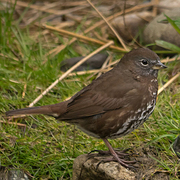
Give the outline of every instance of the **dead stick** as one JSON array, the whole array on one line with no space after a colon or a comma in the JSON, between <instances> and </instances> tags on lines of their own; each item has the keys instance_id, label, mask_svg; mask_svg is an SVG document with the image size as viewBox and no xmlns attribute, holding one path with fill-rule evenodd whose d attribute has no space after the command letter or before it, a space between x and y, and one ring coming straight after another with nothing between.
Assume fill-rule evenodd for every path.
<instances>
[{"instance_id":1,"label":"dead stick","mask_svg":"<svg viewBox=\"0 0 180 180\"><path fill-rule=\"evenodd\" d=\"M28 3L20 1L12 0L11 1L7 0L1 0L2 2L6 2L15 4L16 2L16 5L24 7L26 7L36 10L44 12L53 14L58 15L62 15L74 12L75 11L76 11L80 10L89 6L90 5L85 5L78 7L74 7L69 9L63 10L62 10L46 9L46 8Z\"/></svg>"},{"instance_id":2,"label":"dead stick","mask_svg":"<svg viewBox=\"0 0 180 180\"><path fill-rule=\"evenodd\" d=\"M154 5L155 4L151 2L149 3L148 3L136 6L133 7L125 10L126 11L121 11L106 18L108 21L109 21L123 14L124 13L128 13L134 11L139 10L143 8L149 7ZM102 20L96 23L87 30L89 31L85 33L87 33L96 28L97 27L98 27L104 24L105 23L104 20Z\"/></svg>"},{"instance_id":3,"label":"dead stick","mask_svg":"<svg viewBox=\"0 0 180 180\"><path fill-rule=\"evenodd\" d=\"M73 32L67 31L63 29L60 29L47 25L46 26L45 24L41 26L47 29L52 30L53 30L62 34L64 34L74 37L78 38L82 40L84 40L90 42L91 42L102 45L106 44L106 43L99 40L98 40L84 36L84 35L77 34ZM123 48L119 48L121 47L111 45L110 47L109 45L109 48L118 50L122 52L126 52L127 51Z\"/></svg>"},{"instance_id":4,"label":"dead stick","mask_svg":"<svg viewBox=\"0 0 180 180\"><path fill-rule=\"evenodd\" d=\"M8 56L1 53L0 52L0 56L10 59L17 61L18 61L20 60L14 57L8 57Z\"/></svg>"},{"instance_id":5,"label":"dead stick","mask_svg":"<svg viewBox=\"0 0 180 180\"><path fill-rule=\"evenodd\" d=\"M74 70L88 59L102 50L114 43L115 42L111 41L109 42L97 49L93 52L87 56L77 63L67 71L52 84L41 94L28 106L31 107L36 103L46 94L60 81L63 79Z\"/></svg>"},{"instance_id":6,"label":"dead stick","mask_svg":"<svg viewBox=\"0 0 180 180\"><path fill-rule=\"evenodd\" d=\"M167 58L160 61L164 63L175 61L180 60L180 58L176 56L177 57L169 58L171 59Z\"/></svg>"},{"instance_id":7,"label":"dead stick","mask_svg":"<svg viewBox=\"0 0 180 180\"><path fill-rule=\"evenodd\" d=\"M68 77L79 75L89 74L101 72L105 72L108 70L104 69L99 69L101 70L97 69L98 70L94 69L96 70L81 71L76 72L72 73L69 74Z\"/></svg>"},{"instance_id":8,"label":"dead stick","mask_svg":"<svg viewBox=\"0 0 180 180\"><path fill-rule=\"evenodd\" d=\"M26 125L24 124L12 122L8 122L0 120L0 123L11 124L12 125L16 125L24 127L26 127Z\"/></svg>"},{"instance_id":9,"label":"dead stick","mask_svg":"<svg viewBox=\"0 0 180 180\"><path fill-rule=\"evenodd\" d=\"M88 0L87 1L95 10L101 17L106 23L112 31L116 36L121 44L122 44L123 48L127 51L129 51L129 50L126 46L123 40L116 31L106 19L99 11L91 2L92 1Z\"/></svg>"},{"instance_id":10,"label":"dead stick","mask_svg":"<svg viewBox=\"0 0 180 180\"><path fill-rule=\"evenodd\" d=\"M180 76L180 72L177 74L172 78L158 90L158 95L166 88L175 80Z\"/></svg>"},{"instance_id":11,"label":"dead stick","mask_svg":"<svg viewBox=\"0 0 180 180\"><path fill-rule=\"evenodd\" d=\"M76 38L72 38L71 40L64 45L64 44L57 47L51 50L47 53L45 54L45 58L46 57L52 54L53 52L55 56L57 54L62 50L64 49L69 45L70 45L78 39ZM46 63L48 59L46 58L45 62L44 60L43 63L44 65Z\"/></svg>"},{"instance_id":12,"label":"dead stick","mask_svg":"<svg viewBox=\"0 0 180 180\"><path fill-rule=\"evenodd\" d=\"M149 3L148 3L136 6L125 10L125 12L126 13L127 13L137 10L147 7L149 7L155 5L151 2ZM92 26L84 31L84 34L86 34L93 30L94 29L104 24L105 23L104 20L102 20L96 23ZM66 45L62 45L61 45L57 47L46 54L46 56L47 56L53 53L56 55L58 53L66 47ZM113 15L112 15L105 19L109 20L108 21L113 19L114 18L123 14L124 12L124 11L122 11L117 13ZM77 39L78 38L73 38L67 45L69 45L76 41Z\"/></svg>"},{"instance_id":13,"label":"dead stick","mask_svg":"<svg viewBox=\"0 0 180 180\"><path fill-rule=\"evenodd\" d=\"M153 17L156 17L157 13L157 5L159 4L159 0L153 0L153 4L154 2L156 6L153 7Z\"/></svg>"}]
</instances>

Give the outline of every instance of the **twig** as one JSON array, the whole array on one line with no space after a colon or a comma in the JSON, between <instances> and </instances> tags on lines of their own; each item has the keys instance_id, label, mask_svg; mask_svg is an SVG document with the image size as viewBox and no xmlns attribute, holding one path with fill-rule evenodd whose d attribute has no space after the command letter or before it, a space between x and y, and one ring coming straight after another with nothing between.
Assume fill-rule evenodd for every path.
<instances>
[{"instance_id":1,"label":"twig","mask_svg":"<svg viewBox=\"0 0 180 180\"><path fill-rule=\"evenodd\" d=\"M100 41L108 42L109 40L104 37L99 35L96 31L91 32L98 38L96 39L102 40Z\"/></svg>"},{"instance_id":2,"label":"twig","mask_svg":"<svg viewBox=\"0 0 180 180\"><path fill-rule=\"evenodd\" d=\"M25 96L27 85L28 84L24 84L24 90L23 88L22 98L26 97Z\"/></svg>"},{"instance_id":3,"label":"twig","mask_svg":"<svg viewBox=\"0 0 180 180\"><path fill-rule=\"evenodd\" d=\"M59 142L55 137L51 131L49 131L52 136L55 140L57 142Z\"/></svg>"},{"instance_id":4,"label":"twig","mask_svg":"<svg viewBox=\"0 0 180 180\"><path fill-rule=\"evenodd\" d=\"M64 5L65 7L68 6L68 7L71 6L84 5L88 3L85 1L71 1L73 2L67 1L68 2L62 1L61 4L62 8Z\"/></svg>"},{"instance_id":5,"label":"twig","mask_svg":"<svg viewBox=\"0 0 180 180\"><path fill-rule=\"evenodd\" d=\"M89 74L93 73L104 72L108 71L105 69L100 69L102 70L96 69L98 70L92 70L84 71L74 72L69 74L68 77L79 75Z\"/></svg>"},{"instance_id":6,"label":"twig","mask_svg":"<svg viewBox=\"0 0 180 180\"><path fill-rule=\"evenodd\" d=\"M82 71L71 73L68 75L68 77L73 76L79 75L90 74L92 73L97 74L99 72L106 72L110 70L111 68L110 67L118 63L119 62L119 58L118 60L114 61L106 66L106 67L99 70L100 69L95 70L97 69L92 70Z\"/></svg>"},{"instance_id":7,"label":"twig","mask_svg":"<svg viewBox=\"0 0 180 180\"><path fill-rule=\"evenodd\" d=\"M24 124L12 122L8 122L0 120L0 124L1 123L9 124L16 125L23 127L26 127L26 125Z\"/></svg>"},{"instance_id":8,"label":"twig","mask_svg":"<svg viewBox=\"0 0 180 180\"><path fill-rule=\"evenodd\" d=\"M9 120L13 120L15 118L20 118L28 116L29 115L12 115L14 116L5 117Z\"/></svg>"},{"instance_id":9,"label":"twig","mask_svg":"<svg viewBox=\"0 0 180 180\"><path fill-rule=\"evenodd\" d=\"M66 77L70 73L83 63L88 59L102 50L114 43L115 42L111 41L109 42L97 49L93 52L87 56L77 63L67 71L52 84L40 95L28 106L31 107L36 103L46 94L60 81Z\"/></svg>"},{"instance_id":10,"label":"twig","mask_svg":"<svg viewBox=\"0 0 180 180\"><path fill-rule=\"evenodd\" d=\"M1 0L2 2L6 2L15 4L16 2L16 5L24 7L26 7L40 11L53 14L58 15L62 15L74 12L75 11L76 11L80 10L89 6L89 4L84 5L77 7L69 8L71 9L62 10L46 9L46 7L42 7L35 5L30 4L25 2L13 0L9 1L10 0Z\"/></svg>"},{"instance_id":11,"label":"twig","mask_svg":"<svg viewBox=\"0 0 180 180\"><path fill-rule=\"evenodd\" d=\"M109 55L105 62L103 64L100 70L103 69L105 69L107 66L109 61L112 57L112 55ZM100 75L101 77L102 72L100 71L99 71L97 77L96 77L97 79Z\"/></svg>"},{"instance_id":12,"label":"twig","mask_svg":"<svg viewBox=\"0 0 180 180\"><path fill-rule=\"evenodd\" d=\"M128 9L127 9L124 11L119 12L113 15L108 17L109 18L106 18L108 21L111 20L116 17L122 15L125 11L125 13L129 13L129 12L141 9L147 7L149 7L155 5L151 2L149 3L148 3L136 6L132 8ZM55 56L57 54L66 47L66 45L69 45L76 41L77 39L78 38L74 38L65 45L62 45L58 46L54 49L48 52L46 55L47 56L53 53L54 53ZM88 28L84 31L84 34L86 34L93 30L94 29L104 24L105 23L104 20L102 20L96 23L92 26Z\"/></svg>"},{"instance_id":13,"label":"twig","mask_svg":"<svg viewBox=\"0 0 180 180\"><path fill-rule=\"evenodd\" d=\"M123 14L124 13L128 13L134 11L139 10L143 8L149 7L154 5L155 4L151 2L149 3L148 3L136 6L133 7L117 13L110 16L106 18L108 21L109 21ZM97 27L98 27L104 24L105 23L103 19L102 21L100 21L96 23L88 29L88 33L89 32Z\"/></svg>"},{"instance_id":14,"label":"twig","mask_svg":"<svg viewBox=\"0 0 180 180\"><path fill-rule=\"evenodd\" d=\"M116 31L107 20L99 11L91 2L92 1L88 0L87 1L95 10L107 24L109 27L113 32L116 36L121 44L122 44L123 48L127 51L129 51L129 48L127 48L124 42L123 41L123 40Z\"/></svg>"},{"instance_id":15,"label":"twig","mask_svg":"<svg viewBox=\"0 0 180 180\"><path fill-rule=\"evenodd\" d=\"M10 59L17 61L18 61L20 60L14 57L10 57L1 53L0 52L0 56Z\"/></svg>"},{"instance_id":16,"label":"twig","mask_svg":"<svg viewBox=\"0 0 180 180\"><path fill-rule=\"evenodd\" d=\"M153 17L156 17L157 13L157 8L159 1L160 0L154 0L152 1L156 4L155 5L153 8Z\"/></svg>"},{"instance_id":17,"label":"twig","mask_svg":"<svg viewBox=\"0 0 180 180\"><path fill-rule=\"evenodd\" d=\"M175 80L180 76L180 72L177 74L172 78L158 90L158 94L159 94L166 88Z\"/></svg>"},{"instance_id":18,"label":"twig","mask_svg":"<svg viewBox=\"0 0 180 180\"><path fill-rule=\"evenodd\" d=\"M45 54L46 58L48 55L51 55L52 53L55 53L55 55L57 54L67 46L71 44L77 40L77 38L72 38L69 42L66 43L65 45L64 44L63 45L61 45L51 50L51 51L49 51L47 54ZM47 59L43 62L43 64L46 63ZM55 52L56 52L56 53Z\"/></svg>"},{"instance_id":19,"label":"twig","mask_svg":"<svg viewBox=\"0 0 180 180\"><path fill-rule=\"evenodd\" d=\"M180 57L178 56L174 57L169 59L169 57L160 61L163 63L171 62L176 60L180 60Z\"/></svg>"},{"instance_id":20,"label":"twig","mask_svg":"<svg viewBox=\"0 0 180 180\"><path fill-rule=\"evenodd\" d=\"M47 29L48 29L59 32L59 33L75 37L80 39L81 40L91 42L102 45L106 44L104 43L106 42L102 42L102 41L87 37L83 35L77 34L73 32L67 31L63 29L58 29L54 27L47 25L43 24L45 25L40 26L40 25L37 26L43 27ZM117 50L122 52L126 52L127 51L123 48L121 48L117 46L112 45L110 46L109 47L109 48Z\"/></svg>"}]
</instances>

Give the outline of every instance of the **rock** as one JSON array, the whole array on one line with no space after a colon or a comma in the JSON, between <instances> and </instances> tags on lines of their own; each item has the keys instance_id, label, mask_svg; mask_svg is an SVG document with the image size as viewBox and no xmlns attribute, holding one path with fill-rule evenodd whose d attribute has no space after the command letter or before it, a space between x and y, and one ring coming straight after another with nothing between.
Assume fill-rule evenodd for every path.
<instances>
[{"instance_id":1,"label":"rock","mask_svg":"<svg viewBox=\"0 0 180 180\"><path fill-rule=\"evenodd\" d=\"M166 12L165 13L172 9L179 7L180 7L180 0L160 0L159 4L158 5L158 11L162 13L162 12Z\"/></svg>"},{"instance_id":2,"label":"rock","mask_svg":"<svg viewBox=\"0 0 180 180\"><path fill-rule=\"evenodd\" d=\"M14 169L8 169L4 167L1 166L0 169L0 180L29 180L28 176L22 171L24 170Z\"/></svg>"},{"instance_id":3,"label":"rock","mask_svg":"<svg viewBox=\"0 0 180 180\"><path fill-rule=\"evenodd\" d=\"M147 44L155 43L155 40L163 40L176 45L180 47L180 34L174 29L170 23L166 24L162 23L159 22L165 19L167 18L163 15L165 14L160 14L162 15L157 16L154 20L149 23L145 29L143 35L144 43ZM180 16L180 8L176 8L166 13L167 16L174 20L178 19Z\"/></svg>"},{"instance_id":4,"label":"rock","mask_svg":"<svg viewBox=\"0 0 180 180\"><path fill-rule=\"evenodd\" d=\"M90 58L85 62L77 68L76 69L75 71L80 71L93 69L97 69L101 68L103 64L108 56L109 55L103 54L99 54L101 53L97 54L96 54ZM64 60L62 63L61 69L62 71L66 71L67 70L78 62L85 57L83 56L79 57L77 57Z\"/></svg>"},{"instance_id":5,"label":"rock","mask_svg":"<svg viewBox=\"0 0 180 180\"><path fill-rule=\"evenodd\" d=\"M153 17L151 12L145 11L141 12L140 12L128 14L123 17L124 16L120 16L112 20L111 24L116 30L123 39L127 41L131 41L138 33L147 23L148 21L152 20ZM113 34L111 30L110 32L109 32L111 36L115 37L114 32Z\"/></svg>"},{"instance_id":6,"label":"rock","mask_svg":"<svg viewBox=\"0 0 180 180\"><path fill-rule=\"evenodd\" d=\"M104 163L100 161L102 161L106 156L106 158L109 156L99 155L101 154L91 153L90 155L84 154L86 155L81 155L74 160L73 169L73 179L71 180L142 180L140 179L147 180L169 180L170 178L170 174L163 169L158 166L158 162L153 159L157 159L159 158L159 154L157 152L157 148L152 146L144 147L143 146L136 149L133 149L133 151L128 151L129 155L125 160L129 161L137 161L135 162L137 163L132 165L137 168L133 169L129 169L125 168L118 163L116 162L108 162ZM101 163L97 166L99 162Z\"/></svg>"},{"instance_id":7,"label":"rock","mask_svg":"<svg viewBox=\"0 0 180 180\"><path fill-rule=\"evenodd\" d=\"M96 180L94 179L101 180L135 180L135 173L130 170L126 168L125 168L118 163L116 162L112 162L100 163L99 166L97 166L100 161L103 160L103 157L99 157L93 154L93 157L92 155L90 159L88 155L81 155L76 158L73 165L73 180Z\"/></svg>"}]
</instances>

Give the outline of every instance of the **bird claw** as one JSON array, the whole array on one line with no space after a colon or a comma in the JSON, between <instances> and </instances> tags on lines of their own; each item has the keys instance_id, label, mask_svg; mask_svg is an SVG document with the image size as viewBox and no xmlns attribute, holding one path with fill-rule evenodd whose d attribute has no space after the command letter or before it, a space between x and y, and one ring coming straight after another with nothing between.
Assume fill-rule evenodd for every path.
<instances>
[{"instance_id":1,"label":"bird claw","mask_svg":"<svg viewBox=\"0 0 180 180\"><path fill-rule=\"evenodd\" d=\"M130 149L126 149L122 151L115 151L119 158L120 156L121 158L125 156L127 156L125 157L129 156L133 154L124 153ZM96 150L93 150L87 154L89 155L94 152L97 152L101 155L112 155L110 151Z\"/></svg>"},{"instance_id":2,"label":"bird claw","mask_svg":"<svg viewBox=\"0 0 180 180\"><path fill-rule=\"evenodd\" d=\"M96 166L96 170L97 170L100 164L103 163L114 161L114 162L118 162L123 166L130 169L135 169L138 167L130 165L130 164L134 164L137 162L135 161L127 161L123 159L118 159L120 158L117 159L114 157L111 158L109 158L101 160Z\"/></svg>"},{"instance_id":3,"label":"bird claw","mask_svg":"<svg viewBox=\"0 0 180 180\"><path fill-rule=\"evenodd\" d=\"M131 164L135 164L137 162L135 161L129 161L122 159L125 157L132 155L133 153L132 154L124 153L130 149L126 149L122 151L115 151L115 152L117 156L113 156L112 155L110 151L96 150L94 150L88 153L88 155L91 155L91 153L96 152L98 152L98 154L103 156L104 155L106 156L111 155L112 157L109 158L109 157L102 160L97 164L96 169L97 170L100 164L103 163L114 161L114 162L118 162L123 166L130 169L134 169L138 167L136 167L131 165Z\"/></svg>"}]
</instances>

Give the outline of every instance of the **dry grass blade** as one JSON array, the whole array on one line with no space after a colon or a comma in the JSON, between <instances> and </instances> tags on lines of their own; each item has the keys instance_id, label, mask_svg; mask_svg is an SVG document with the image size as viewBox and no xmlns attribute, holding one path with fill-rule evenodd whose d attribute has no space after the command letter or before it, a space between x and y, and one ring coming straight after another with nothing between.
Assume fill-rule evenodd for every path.
<instances>
[{"instance_id":1,"label":"dry grass blade","mask_svg":"<svg viewBox=\"0 0 180 180\"><path fill-rule=\"evenodd\" d=\"M25 96L26 91L27 87L27 83L26 85L25 83L22 95L22 98L26 97Z\"/></svg>"},{"instance_id":2,"label":"dry grass blade","mask_svg":"<svg viewBox=\"0 0 180 180\"><path fill-rule=\"evenodd\" d=\"M167 58L160 61L163 63L172 62L178 60L180 60L180 58L178 57L174 57L169 59L169 57L167 57Z\"/></svg>"},{"instance_id":3,"label":"dry grass blade","mask_svg":"<svg viewBox=\"0 0 180 180\"><path fill-rule=\"evenodd\" d=\"M93 73L104 72L108 71L105 69L99 69L101 70L97 69L99 70L94 70L82 71L71 73L67 76L69 77L79 75L89 74Z\"/></svg>"},{"instance_id":4,"label":"dry grass blade","mask_svg":"<svg viewBox=\"0 0 180 180\"><path fill-rule=\"evenodd\" d=\"M46 94L60 81L66 77L74 70L88 59L99 52L106 48L114 43L115 42L111 41L106 44L97 49L93 52L87 56L77 63L67 71L59 78L52 84L40 95L28 106L31 107L36 103Z\"/></svg>"},{"instance_id":5,"label":"dry grass blade","mask_svg":"<svg viewBox=\"0 0 180 180\"><path fill-rule=\"evenodd\" d=\"M125 13L128 13L134 11L139 10L143 8L149 7L155 5L152 3L147 3L145 4L136 6L132 8L127 9L126 8ZM86 34L90 32L96 28L104 24L105 23L103 19L102 21L100 21L96 23L92 26L88 28L84 31L84 34ZM58 46L46 54L46 56L50 55L50 54L54 53L55 56L57 54L67 46L65 45L61 45L59 46ZM108 21L113 19L114 18L123 14L124 12L125 11L120 11L122 12L119 12L113 15L108 17L109 18L106 18ZM69 45L73 43L77 40L77 38L73 38L72 40L67 43L67 45Z\"/></svg>"},{"instance_id":6,"label":"dry grass blade","mask_svg":"<svg viewBox=\"0 0 180 180\"><path fill-rule=\"evenodd\" d=\"M129 48L127 48L123 40L116 31L107 20L99 11L91 2L92 1L88 0L87 1L95 10L107 24L109 27L113 32L116 36L121 44L122 44L123 48L127 51L129 51Z\"/></svg>"},{"instance_id":7,"label":"dry grass blade","mask_svg":"<svg viewBox=\"0 0 180 180\"><path fill-rule=\"evenodd\" d=\"M119 58L118 60L116 60L109 64L107 66L100 69L94 70L81 71L73 73L71 73L67 76L72 76L81 75L94 73L95 74L102 72L106 72L112 69L111 66L112 66L118 63L119 62Z\"/></svg>"},{"instance_id":8,"label":"dry grass blade","mask_svg":"<svg viewBox=\"0 0 180 180\"><path fill-rule=\"evenodd\" d=\"M107 67L108 63L110 60L111 58L112 60L112 55L108 56L108 57L104 63L103 64L100 70L105 69ZM97 77L97 79L100 75L101 77L102 72L100 71L99 70Z\"/></svg>"},{"instance_id":9,"label":"dry grass blade","mask_svg":"<svg viewBox=\"0 0 180 180\"><path fill-rule=\"evenodd\" d=\"M154 5L154 3L150 2L151 3L141 4L143 5L138 5L128 9L122 11L112 15L106 18L107 21L109 21L123 14L124 13L129 13L133 11L140 10L140 9L150 7ZM89 31L85 33L87 33L96 28L104 24L105 22L106 21L102 20L96 23L87 30Z\"/></svg>"},{"instance_id":10,"label":"dry grass blade","mask_svg":"<svg viewBox=\"0 0 180 180\"><path fill-rule=\"evenodd\" d=\"M172 78L158 90L158 95L166 88L175 80L180 76L180 72L177 74Z\"/></svg>"},{"instance_id":11,"label":"dry grass blade","mask_svg":"<svg viewBox=\"0 0 180 180\"><path fill-rule=\"evenodd\" d=\"M47 9L44 7L39 6L30 4L31 3L21 2L23 1L10 0L12 1L6 0L1 0L2 2L6 2L15 4L22 7L26 7L36 10L52 14L58 15L62 15L74 12L80 10L89 6L90 5L86 5L88 4L82 6L70 8L71 9L61 10Z\"/></svg>"},{"instance_id":12,"label":"dry grass blade","mask_svg":"<svg viewBox=\"0 0 180 180\"><path fill-rule=\"evenodd\" d=\"M12 116L9 116L5 118L8 119L10 121L14 119L15 118L22 118L27 116L29 115L16 115Z\"/></svg>"},{"instance_id":13,"label":"dry grass blade","mask_svg":"<svg viewBox=\"0 0 180 180\"><path fill-rule=\"evenodd\" d=\"M103 72L106 72L110 70L112 68L108 68L111 67L107 64L110 60L111 58L112 60L112 56L111 55L109 56L108 57L100 69L96 71L86 79L89 80L90 79L97 74L97 78L96 76L97 79Z\"/></svg>"},{"instance_id":14,"label":"dry grass blade","mask_svg":"<svg viewBox=\"0 0 180 180\"><path fill-rule=\"evenodd\" d=\"M153 8L153 16L156 17L157 13L157 9L158 11L157 7L159 2L159 0L154 0L152 1L156 4L155 5Z\"/></svg>"},{"instance_id":15,"label":"dry grass blade","mask_svg":"<svg viewBox=\"0 0 180 180\"><path fill-rule=\"evenodd\" d=\"M43 27L47 29L55 31L60 33L64 35L67 35L78 38L81 40L85 41L86 43L86 41L94 43L101 45L105 45L106 43L99 40L98 40L91 38L78 34L68 31L62 29L58 29L54 27L48 25L44 25L42 26L38 25L38 26ZM117 46L112 45L110 46L109 47L109 48L117 50L122 52L126 52L127 51L123 48L121 48Z\"/></svg>"},{"instance_id":16,"label":"dry grass blade","mask_svg":"<svg viewBox=\"0 0 180 180\"><path fill-rule=\"evenodd\" d=\"M8 56L1 53L0 52L0 56L4 57L5 58L11 59L17 61L18 61L20 60L14 57L13 58Z\"/></svg>"},{"instance_id":17,"label":"dry grass blade","mask_svg":"<svg viewBox=\"0 0 180 180\"><path fill-rule=\"evenodd\" d=\"M61 4L61 6L65 6L63 7L68 6L68 7L71 6L84 5L88 3L85 1L74 1L70 2L72 1L68 1L66 2L62 1Z\"/></svg>"},{"instance_id":18,"label":"dry grass blade","mask_svg":"<svg viewBox=\"0 0 180 180\"><path fill-rule=\"evenodd\" d=\"M13 122L8 122L0 120L0 123L10 124L13 125L17 125L22 127L26 127L26 125L24 124Z\"/></svg>"},{"instance_id":19,"label":"dry grass blade","mask_svg":"<svg viewBox=\"0 0 180 180\"><path fill-rule=\"evenodd\" d=\"M77 38L74 38L72 39L64 45L64 44L57 47L53 49L46 54L45 53L46 58L47 56L52 54L53 52L55 56L57 54L66 47L71 44L77 40ZM43 64L46 63L47 60L46 59L43 63Z\"/></svg>"}]
</instances>

